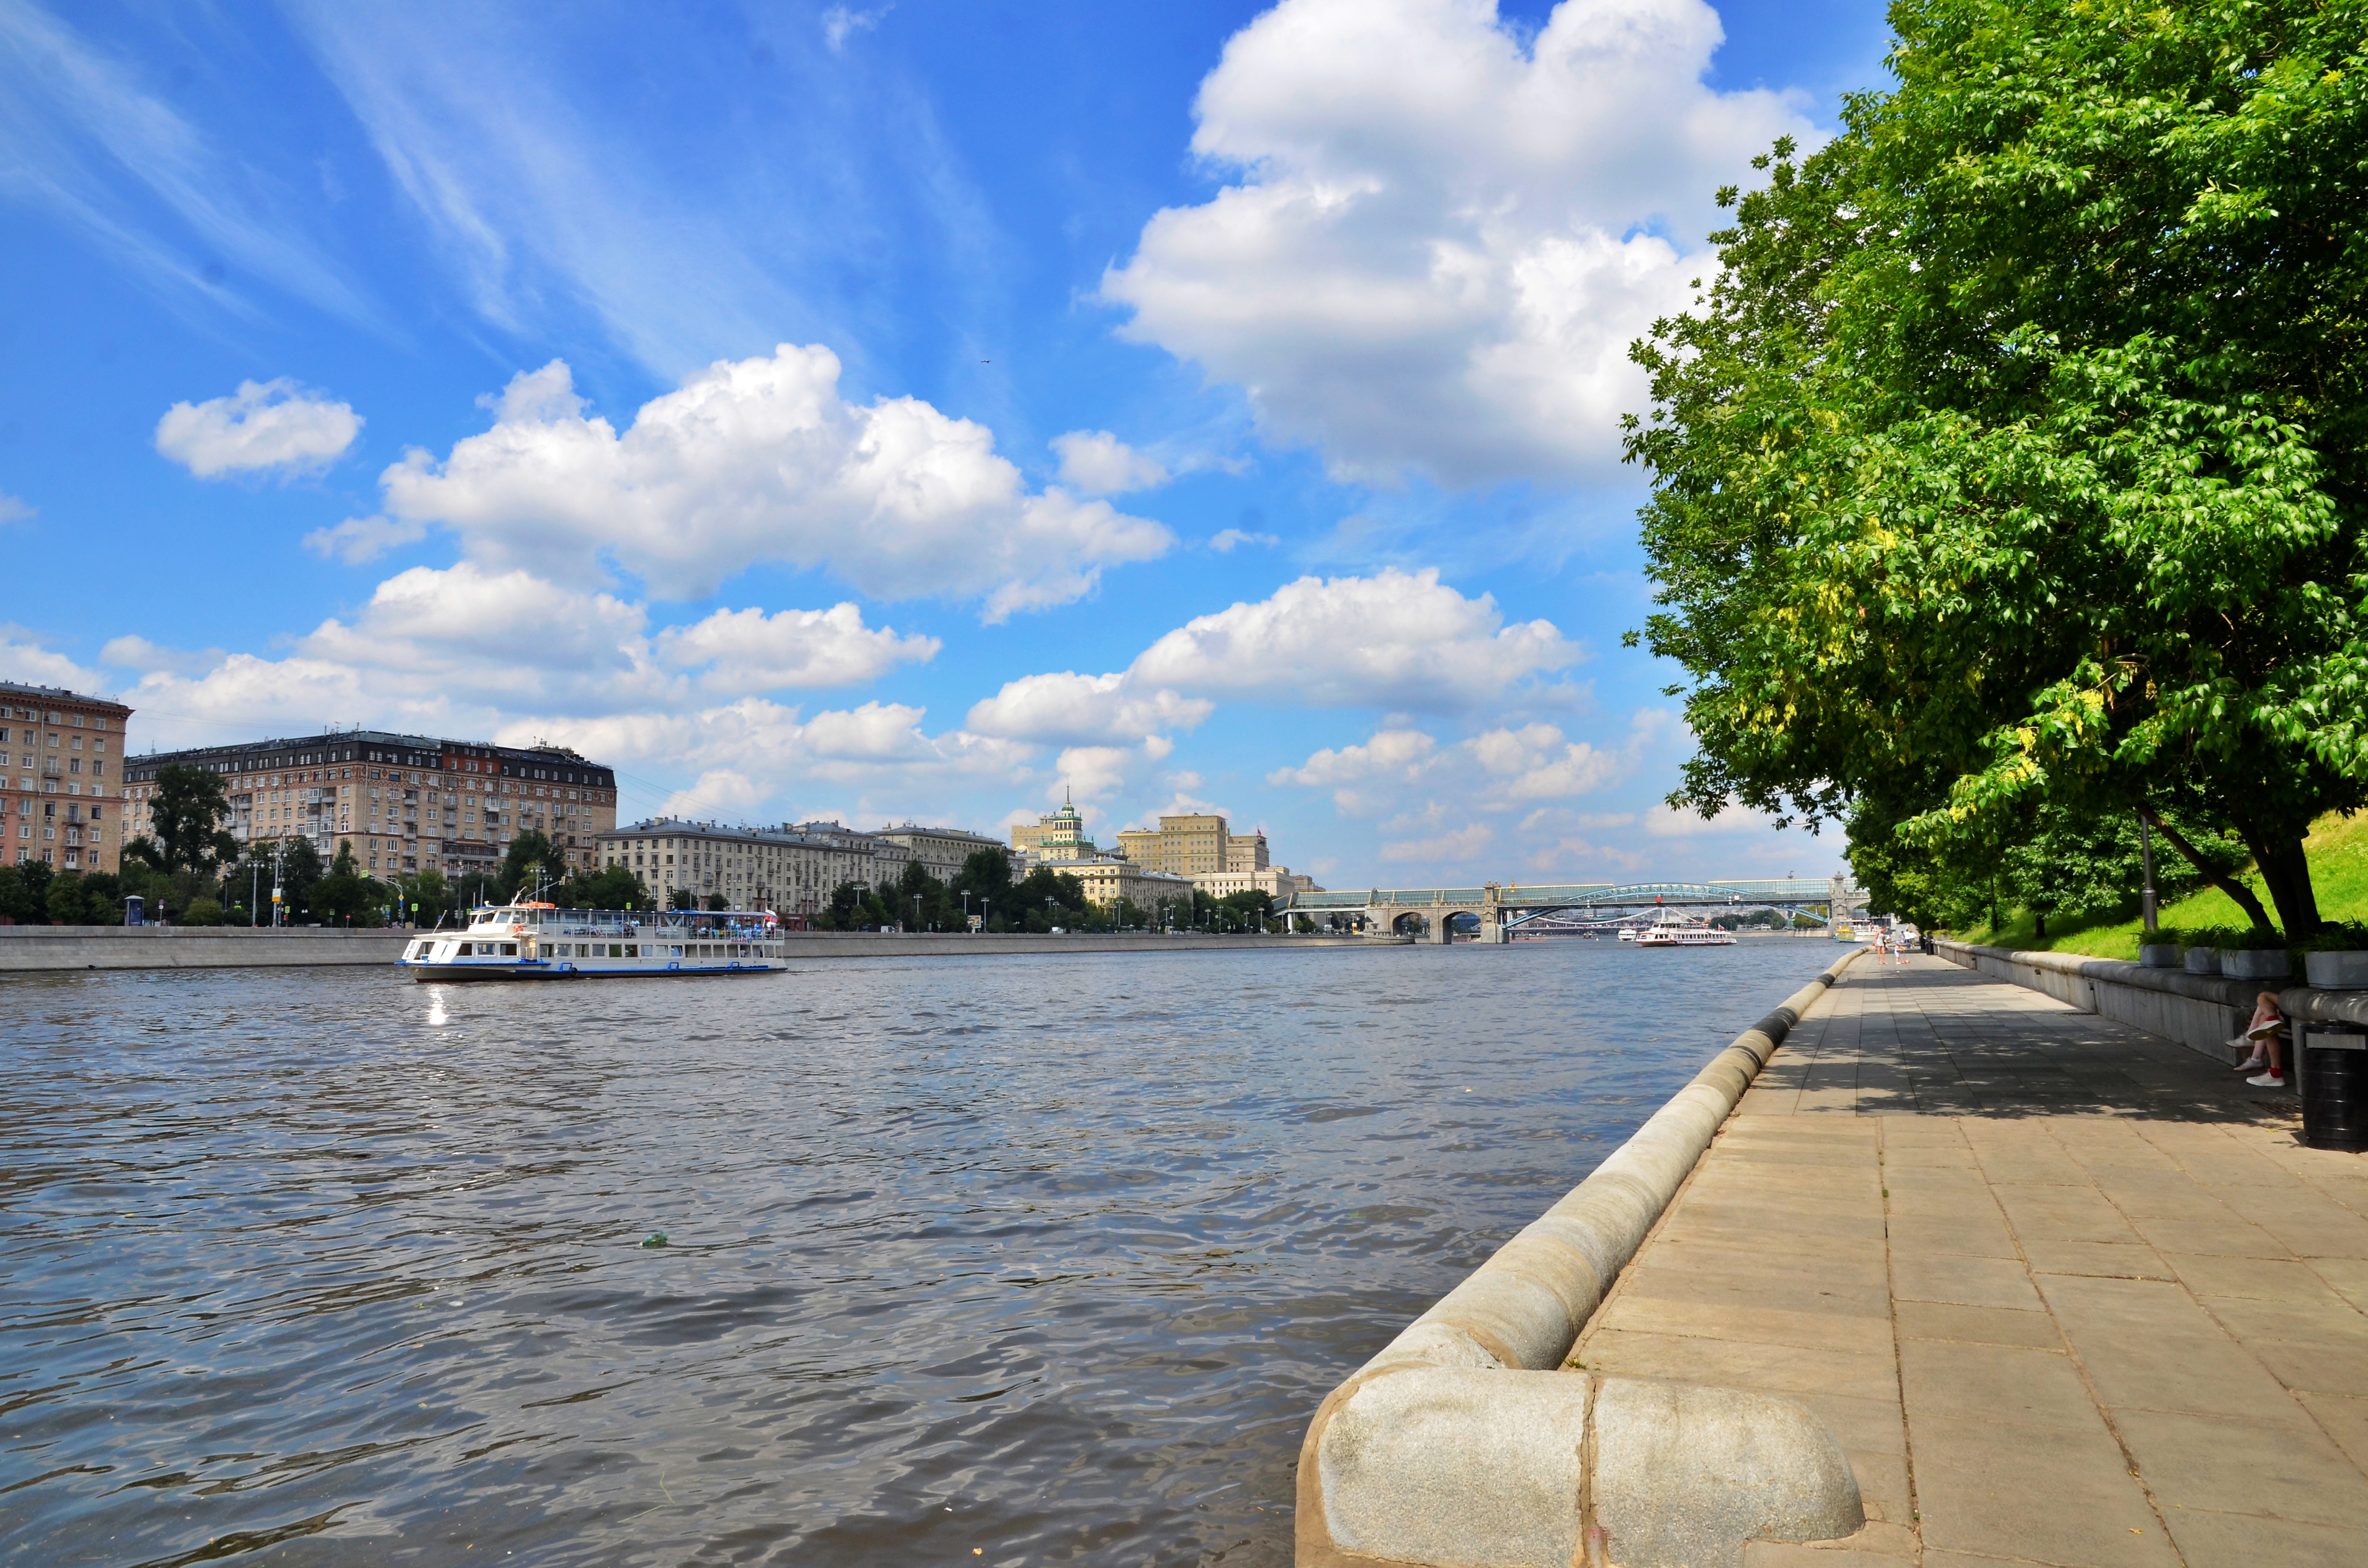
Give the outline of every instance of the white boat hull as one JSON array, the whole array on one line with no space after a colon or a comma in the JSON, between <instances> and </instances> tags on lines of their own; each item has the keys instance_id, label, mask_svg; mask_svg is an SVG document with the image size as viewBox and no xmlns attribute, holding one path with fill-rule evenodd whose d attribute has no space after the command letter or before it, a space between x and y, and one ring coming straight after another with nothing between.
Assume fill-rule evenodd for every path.
<instances>
[{"instance_id":1,"label":"white boat hull","mask_svg":"<svg viewBox=\"0 0 2368 1568\"><path fill-rule=\"evenodd\" d=\"M427 934L412 939L397 962L422 983L715 976L782 972L786 957L778 918L768 912L724 913L670 911L662 915L557 910L547 904L523 903L480 910L466 931Z\"/></svg>"}]
</instances>

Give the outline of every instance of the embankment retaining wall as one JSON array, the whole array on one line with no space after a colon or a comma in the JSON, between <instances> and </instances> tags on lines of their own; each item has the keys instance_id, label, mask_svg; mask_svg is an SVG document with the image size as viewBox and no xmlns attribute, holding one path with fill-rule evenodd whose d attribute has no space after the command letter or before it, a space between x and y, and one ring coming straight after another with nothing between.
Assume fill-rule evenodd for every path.
<instances>
[{"instance_id":1,"label":"embankment retaining wall","mask_svg":"<svg viewBox=\"0 0 2368 1568\"><path fill-rule=\"evenodd\" d=\"M2228 1043L2246 1028L2260 990L2277 990L2282 1012L2290 1021L2368 1025L2368 992L2319 990L2284 981L2235 979L2057 952L2000 949L1935 938L1935 953L1953 963L2046 994L2075 1007L2175 1040L2216 1060L2234 1063L2244 1052Z\"/></svg>"},{"instance_id":2,"label":"embankment retaining wall","mask_svg":"<svg viewBox=\"0 0 2368 1568\"><path fill-rule=\"evenodd\" d=\"M305 928L47 926L0 926L0 973L55 971L298 967L393 964L416 931L349 931ZM978 956L1019 952L1123 953L1148 951L1229 951L1404 944L1405 939L1332 938L1310 937L1166 937L1144 934L1005 935L818 933L788 933L786 952L791 958Z\"/></svg>"},{"instance_id":3,"label":"embankment retaining wall","mask_svg":"<svg viewBox=\"0 0 2368 1568\"><path fill-rule=\"evenodd\" d=\"M1545 1215L1514 1238L1323 1401L1304 1440L1297 1482L1296 1560L1299 1568L1472 1568L1606 1562L1641 1568L1736 1562L1747 1540L1804 1541L1847 1537L1863 1526L1863 1508L1847 1457L1817 1418L1798 1402L1753 1392L1562 1369L1571 1346L1749 1085L1797 1020L1861 952L1851 952L1740 1037Z\"/></svg>"}]
</instances>

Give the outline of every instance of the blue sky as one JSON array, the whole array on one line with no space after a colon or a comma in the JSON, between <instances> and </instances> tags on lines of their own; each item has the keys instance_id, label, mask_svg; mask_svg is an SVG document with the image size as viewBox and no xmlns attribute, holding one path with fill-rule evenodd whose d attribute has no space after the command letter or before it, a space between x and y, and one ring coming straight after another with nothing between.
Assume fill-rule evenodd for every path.
<instances>
[{"instance_id":1,"label":"blue sky","mask_svg":"<svg viewBox=\"0 0 2368 1568\"><path fill-rule=\"evenodd\" d=\"M1879 84L1884 29L1875 5L1287 0L1281 6L450 5L55 6L0 1L0 543L43 585L0 613L0 676L108 691L135 705L134 744L192 745L347 724L569 744L620 768L629 814L666 808L732 819L945 820L990 830L1073 791L1101 835L1173 809L1219 807L1328 884L1827 872L1839 846L1734 813L1707 824L1658 807L1689 748L1662 667L1618 644L1647 606L1615 420L1642 398L1623 345L1702 274L1710 196L1777 133L1816 138L1846 90Z\"/></svg>"}]
</instances>

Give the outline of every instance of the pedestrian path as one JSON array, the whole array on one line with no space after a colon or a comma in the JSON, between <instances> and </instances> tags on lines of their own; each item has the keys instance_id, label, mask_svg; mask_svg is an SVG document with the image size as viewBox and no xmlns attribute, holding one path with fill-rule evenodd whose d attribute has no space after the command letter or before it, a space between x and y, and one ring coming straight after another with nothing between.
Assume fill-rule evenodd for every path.
<instances>
[{"instance_id":1,"label":"pedestrian path","mask_svg":"<svg viewBox=\"0 0 2368 1568\"><path fill-rule=\"evenodd\" d=\"M2229 1070L2185 1048L1935 959L1865 959L1853 963L1771 1060L1573 1351L1588 1369L1761 1389L1799 1397L1827 1420L1855 1464L1871 1523L1850 1541L1815 1549L1753 1542L1743 1560L1756 1568L1996 1564L2345 1565L2368 1562L2368 1156L2304 1149L2290 1093L2247 1088Z\"/></svg>"}]
</instances>

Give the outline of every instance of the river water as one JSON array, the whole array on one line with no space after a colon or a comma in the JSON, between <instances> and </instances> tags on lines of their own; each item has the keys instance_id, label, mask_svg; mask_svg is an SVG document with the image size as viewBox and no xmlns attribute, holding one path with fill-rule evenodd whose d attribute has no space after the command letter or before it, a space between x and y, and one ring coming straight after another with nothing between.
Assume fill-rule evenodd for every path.
<instances>
[{"instance_id":1,"label":"river water","mask_svg":"<svg viewBox=\"0 0 2368 1568\"><path fill-rule=\"evenodd\" d=\"M0 996L0 1563L1287 1563L1297 1443L1322 1393L1577 1181L1718 1049L1837 956L1831 942L1770 937L1720 949L1643 952L1614 943L804 961L785 977L535 987L423 986L381 971L166 972L14 979Z\"/></svg>"}]
</instances>

